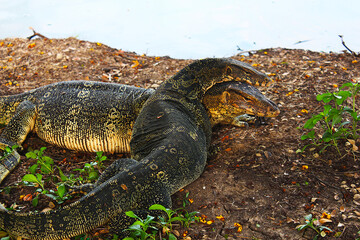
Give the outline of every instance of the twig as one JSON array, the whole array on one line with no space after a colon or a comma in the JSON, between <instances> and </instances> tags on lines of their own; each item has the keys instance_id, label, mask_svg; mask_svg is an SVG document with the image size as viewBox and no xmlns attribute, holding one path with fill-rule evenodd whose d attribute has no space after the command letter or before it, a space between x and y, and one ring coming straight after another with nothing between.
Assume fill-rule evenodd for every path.
<instances>
[{"instance_id":1,"label":"twig","mask_svg":"<svg viewBox=\"0 0 360 240\"><path fill-rule=\"evenodd\" d=\"M315 175L312 174L313 177L323 184L327 186L338 190L342 192L342 189L327 182L319 178Z\"/></svg>"},{"instance_id":2,"label":"twig","mask_svg":"<svg viewBox=\"0 0 360 240\"><path fill-rule=\"evenodd\" d=\"M352 51L351 49L347 47L343 39L343 36L341 35L337 35L341 38L342 44L351 54L352 54L357 57L359 57L359 53L358 55L357 53Z\"/></svg>"},{"instance_id":3,"label":"twig","mask_svg":"<svg viewBox=\"0 0 360 240\"><path fill-rule=\"evenodd\" d=\"M41 34L36 32L32 27L29 28L33 31L33 35L32 35L28 37L27 36L28 40L30 40L35 37L37 36L44 39L48 39L48 38Z\"/></svg>"}]
</instances>

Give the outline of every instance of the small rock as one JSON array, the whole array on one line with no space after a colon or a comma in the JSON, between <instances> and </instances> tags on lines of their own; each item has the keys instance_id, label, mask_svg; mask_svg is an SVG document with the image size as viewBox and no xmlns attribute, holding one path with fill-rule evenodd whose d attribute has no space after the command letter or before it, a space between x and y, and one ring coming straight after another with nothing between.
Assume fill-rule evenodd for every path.
<instances>
[{"instance_id":1,"label":"small rock","mask_svg":"<svg viewBox=\"0 0 360 240\"><path fill-rule=\"evenodd\" d=\"M354 196L354 200L356 200L356 201L360 200L360 194L355 194Z\"/></svg>"},{"instance_id":2,"label":"small rock","mask_svg":"<svg viewBox=\"0 0 360 240\"><path fill-rule=\"evenodd\" d=\"M60 53L59 53L57 54L56 55L56 60L61 60L63 57L64 56Z\"/></svg>"},{"instance_id":3,"label":"small rock","mask_svg":"<svg viewBox=\"0 0 360 240\"><path fill-rule=\"evenodd\" d=\"M353 188L349 191L352 193L356 194L357 192L358 191L354 188Z\"/></svg>"},{"instance_id":4,"label":"small rock","mask_svg":"<svg viewBox=\"0 0 360 240\"><path fill-rule=\"evenodd\" d=\"M344 224L339 222L337 226L337 227L341 228L339 227L344 227Z\"/></svg>"}]
</instances>

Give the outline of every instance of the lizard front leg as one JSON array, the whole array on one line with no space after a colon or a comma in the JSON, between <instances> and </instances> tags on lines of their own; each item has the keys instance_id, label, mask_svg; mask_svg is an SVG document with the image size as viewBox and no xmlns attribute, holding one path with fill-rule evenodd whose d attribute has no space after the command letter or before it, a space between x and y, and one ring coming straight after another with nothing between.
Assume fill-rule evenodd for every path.
<instances>
[{"instance_id":1,"label":"lizard front leg","mask_svg":"<svg viewBox=\"0 0 360 240\"><path fill-rule=\"evenodd\" d=\"M7 146L10 147L17 145L21 147L22 142L23 142L30 131L34 128L36 116L36 106L29 101L23 101L17 108L15 113L13 117L5 128L2 132L0 136L0 182L17 166L20 161L20 155L14 150L8 154L4 151Z\"/></svg>"}]
</instances>

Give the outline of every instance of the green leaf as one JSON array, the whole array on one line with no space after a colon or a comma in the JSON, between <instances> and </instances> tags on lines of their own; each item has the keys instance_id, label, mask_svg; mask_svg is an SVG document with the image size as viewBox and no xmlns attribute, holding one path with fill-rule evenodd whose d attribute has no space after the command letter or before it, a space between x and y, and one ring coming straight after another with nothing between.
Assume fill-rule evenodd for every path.
<instances>
[{"instance_id":1,"label":"green leaf","mask_svg":"<svg viewBox=\"0 0 360 240\"><path fill-rule=\"evenodd\" d=\"M343 103L346 99L352 95L349 91L339 91L339 92L335 94L336 98L336 103L339 105Z\"/></svg>"},{"instance_id":2,"label":"green leaf","mask_svg":"<svg viewBox=\"0 0 360 240\"><path fill-rule=\"evenodd\" d=\"M35 174L38 167L38 166L39 165L35 164L33 165L29 168L29 172L33 174Z\"/></svg>"},{"instance_id":3,"label":"green leaf","mask_svg":"<svg viewBox=\"0 0 360 240\"><path fill-rule=\"evenodd\" d=\"M54 164L53 159L47 156L43 156L42 159L42 160L48 164Z\"/></svg>"},{"instance_id":4,"label":"green leaf","mask_svg":"<svg viewBox=\"0 0 360 240\"><path fill-rule=\"evenodd\" d=\"M63 184L62 184L58 187L57 191L58 189L57 193L60 198L64 198L63 197L66 191L65 185Z\"/></svg>"},{"instance_id":5,"label":"green leaf","mask_svg":"<svg viewBox=\"0 0 360 240\"><path fill-rule=\"evenodd\" d=\"M35 208L38 204L38 196L40 195L37 195L34 199L33 197L32 204Z\"/></svg>"},{"instance_id":6,"label":"green leaf","mask_svg":"<svg viewBox=\"0 0 360 240\"><path fill-rule=\"evenodd\" d=\"M324 109L323 113L325 116L329 114L329 113L332 108L332 106L330 105L324 105Z\"/></svg>"},{"instance_id":7,"label":"green leaf","mask_svg":"<svg viewBox=\"0 0 360 240\"><path fill-rule=\"evenodd\" d=\"M41 166L41 168L40 169L43 174L48 174L52 172L52 166L50 164L46 163L42 163Z\"/></svg>"},{"instance_id":8,"label":"green leaf","mask_svg":"<svg viewBox=\"0 0 360 240\"><path fill-rule=\"evenodd\" d=\"M97 152L96 153L97 157L101 158L102 154L103 156L103 151L99 151Z\"/></svg>"},{"instance_id":9,"label":"green leaf","mask_svg":"<svg viewBox=\"0 0 360 240\"><path fill-rule=\"evenodd\" d=\"M340 88L340 90L346 87L351 87L349 88L353 87L353 83L349 82L350 83L344 83Z\"/></svg>"},{"instance_id":10,"label":"green leaf","mask_svg":"<svg viewBox=\"0 0 360 240\"><path fill-rule=\"evenodd\" d=\"M132 211L128 211L124 213L129 217L134 218L138 218L137 214L136 216L135 213Z\"/></svg>"},{"instance_id":11,"label":"green leaf","mask_svg":"<svg viewBox=\"0 0 360 240\"><path fill-rule=\"evenodd\" d=\"M316 124L316 123L322 119L323 119L323 116L320 114L314 116L308 120L307 121L304 125L304 128L307 129L312 129Z\"/></svg>"},{"instance_id":12,"label":"green leaf","mask_svg":"<svg viewBox=\"0 0 360 240\"><path fill-rule=\"evenodd\" d=\"M174 222L177 221L182 222L186 220L184 217L174 217L170 219L170 222Z\"/></svg>"},{"instance_id":13,"label":"green leaf","mask_svg":"<svg viewBox=\"0 0 360 240\"><path fill-rule=\"evenodd\" d=\"M312 217L313 217L312 214L308 214L310 215L306 215L304 218L309 221L311 221Z\"/></svg>"},{"instance_id":14,"label":"green leaf","mask_svg":"<svg viewBox=\"0 0 360 240\"><path fill-rule=\"evenodd\" d=\"M324 101L326 103L330 101L331 101L332 97L332 94L328 92L328 93L321 94L316 96L316 99L319 101Z\"/></svg>"},{"instance_id":15,"label":"green leaf","mask_svg":"<svg viewBox=\"0 0 360 240\"><path fill-rule=\"evenodd\" d=\"M98 173L95 171L91 171L89 174L89 175L88 179L91 180L96 180L98 177Z\"/></svg>"},{"instance_id":16,"label":"green leaf","mask_svg":"<svg viewBox=\"0 0 360 240\"><path fill-rule=\"evenodd\" d=\"M169 234L169 240L177 240L177 239L174 234L170 233Z\"/></svg>"},{"instance_id":17,"label":"green leaf","mask_svg":"<svg viewBox=\"0 0 360 240\"><path fill-rule=\"evenodd\" d=\"M40 174L36 174L36 178L37 178L40 183L41 181L43 176Z\"/></svg>"},{"instance_id":18,"label":"green leaf","mask_svg":"<svg viewBox=\"0 0 360 240\"><path fill-rule=\"evenodd\" d=\"M163 206L159 204L155 204L151 206L150 205L149 210L161 210L167 212L167 209Z\"/></svg>"},{"instance_id":19,"label":"green leaf","mask_svg":"<svg viewBox=\"0 0 360 240\"><path fill-rule=\"evenodd\" d=\"M34 182L37 183L38 181L38 180L35 175L31 174L27 174L21 179L24 181L30 182Z\"/></svg>"},{"instance_id":20,"label":"green leaf","mask_svg":"<svg viewBox=\"0 0 360 240\"><path fill-rule=\"evenodd\" d=\"M33 152L29 152L24 155L29 159L37 159L37 155Z\"/></svg>"},{"instance_id":21,"label":"green leaf","mask_svg":"<svg viewBox=\"0 0 360 240\"><path fill-rule=\"evenodd\" d=\"M57 167L59 171L59 174L62 182L63 181L64 182L69 180L70 179L66 176L64 174L61 169L57 166Z\"/></svg>"},{"instance_id":22,"label":"green leaf","mask_svg":"<svg viewBox=\"0 0 360 240\"><path fill-rule=\"evenodd\" d=\"M315 132L316 131L312 130L307 134L305 134L301 136L301 140L312 139L316 138L315 137Z\"/></svg>"},{"instance_id":23,"label":"green leaf","mask_svg":"<svg viewBox=\"0 0 360 240\"><path fill-rule=\"evenodd\" d=\"M322 139L324 142L328 142L332 140L333 138L333 136L331 132L327 131L323 134Z\"/></svg>"},{"instance_id":24,"label":"green leaf","mask_svg":"<svg viewBox=\"0 0 360 240\"><path fill-rule=\"evenodd\" d=\"M144 226L144 223L138 220L136 221L131 225L134 226Z\"/></svg>"}]
</instances>

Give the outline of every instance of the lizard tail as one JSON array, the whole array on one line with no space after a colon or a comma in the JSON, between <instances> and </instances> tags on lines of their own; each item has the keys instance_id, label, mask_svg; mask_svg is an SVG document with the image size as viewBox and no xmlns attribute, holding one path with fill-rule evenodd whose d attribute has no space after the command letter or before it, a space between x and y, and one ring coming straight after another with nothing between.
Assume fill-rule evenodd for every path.
<instances>
[{"instance_id":1,"label":"lizard tail","mask_svg":"<svg viewBox=\"0 0 360 240\"><path fill-rule=\"evenodd\" d=\"M99 193L99 191L95 191L79 200L59 210L55 210L47 212L37 213L20 213L6 210L4 206L0 206L0 227L12 236L20 237L28 239L57 240L73 237L89 231L98 226L106 224L109 219L114 213L118 213L119 209L112 208L108 201L112 198L110 190L108 194Z\"/></svg>"},{"instance_id":2,"label":"lizard tail","mask_svg":"<svg viewBox=\"0 0 360 240\"><path fill-rule=\"evenodd\" d=\"M20 161L20 156L16 150L14 149L13 148L12 152L7 153L3 156L0 157L0 184L6 176L17 166ZM0 139L0 151L5 149L6 145L7 144L1 143L2 140ZM0 205L0 207L0 212L2 209Z\"/></svg>"}]
</instances>

